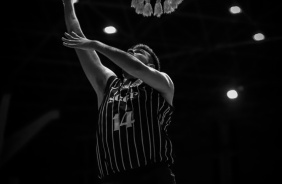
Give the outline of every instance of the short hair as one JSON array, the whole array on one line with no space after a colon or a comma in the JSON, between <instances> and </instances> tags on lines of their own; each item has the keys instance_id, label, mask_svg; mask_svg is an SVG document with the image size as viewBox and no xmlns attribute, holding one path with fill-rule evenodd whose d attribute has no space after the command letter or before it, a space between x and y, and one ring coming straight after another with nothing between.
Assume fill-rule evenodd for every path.
<instances>
[{"instance_id":1,"label":"short hair","mask_svg":"<svg viewBox=\"0 0 282 184\"><path fill-rule=\"evenodd\" d=\"M156 68L159 72L160 70L160 63L158 58L152 49L148 46L144 44L138 43L140 44L137 44L131 47L130 49L142 49L149 53L151 57L151 60L155 66L155 70Z\"/></svg>"}]
</instances>

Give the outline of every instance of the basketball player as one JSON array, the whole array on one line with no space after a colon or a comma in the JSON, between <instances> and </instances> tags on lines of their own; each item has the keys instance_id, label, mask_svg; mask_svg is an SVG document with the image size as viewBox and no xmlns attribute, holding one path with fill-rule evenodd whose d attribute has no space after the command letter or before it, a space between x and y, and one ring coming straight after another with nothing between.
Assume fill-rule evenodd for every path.
<instances>
[{"instance_id":1,"label":"basketball player","mask_svg":"<svg viewBox=\"0 0 282 184\"><path fill-rule=\"evenodd\" d=\"M62 39L63 43L66 47L74 48L84 71L95 91L98 99L99 117L97 127L96 138L97 142L96 149L99 177L104 184L150 184L175 184L175 177L171 170L170 166L174 163L172 144L167 132L167 128L171 121L171 117L173 113L173 106L174 86L170 77L165 73L161 72L158 58L148 46L141 44L135 45L126 52L110 46L96 40L90 40L86 38L82 31L78 20L75 13L73 0L63 0L65 20L67 31ZM115 73L101 63L97 53L104 55L123 70L123 79L119 79Z\"/></svg>"}]
</instances>

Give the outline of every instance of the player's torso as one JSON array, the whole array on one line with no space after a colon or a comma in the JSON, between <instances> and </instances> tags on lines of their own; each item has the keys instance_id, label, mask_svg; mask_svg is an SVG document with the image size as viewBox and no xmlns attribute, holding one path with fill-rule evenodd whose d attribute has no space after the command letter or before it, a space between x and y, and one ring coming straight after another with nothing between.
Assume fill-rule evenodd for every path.
<instances>
[{"instance_id":1,"label":"player's torso","mask_svg":"<svg viewBox=\"0 0 282 184\"><path fill-rule=\"evenodd\" d=\"M168 158L168 154L170 154L171 144L165 134L164 130L170 121L169 117L172 112L171 108L166 101L162 98L158 92L140 80L137 80L126 86L122 86L122 82L115 80L107 93L99 111L99 116L97 134L97 142L98 146L96 151L99 153L98 158L100 168L100 172L118 172L146 165L153 162L159 162Z\"/></svg>"}]
</instances>

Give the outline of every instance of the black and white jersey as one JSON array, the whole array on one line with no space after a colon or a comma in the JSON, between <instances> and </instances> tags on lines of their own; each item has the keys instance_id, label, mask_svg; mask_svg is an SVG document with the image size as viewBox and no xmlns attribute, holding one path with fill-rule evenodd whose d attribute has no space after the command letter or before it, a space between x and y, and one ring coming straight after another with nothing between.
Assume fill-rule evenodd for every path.
<instances>
[{"instance_id":1,"label":"black and white jersey","mask_svg":"<svg viewBox=\"0 0 282 184\"><path fill-rule=\"evenodd\" d=\"M102 179L117 173L119 173L136 168L142 167L156 163L164 163L170 166L174 161L171 140L168 138L167 129L171 121L173 111L173 107L162 97L160 93L139 79L132 80L127 86L123 86L122 81L113 75L108 81L103 101L99 109L99 114L98 125L96 135L97 143L96 148L97 160L99 172L99 178Z\"/></svg>"}]
</instances>

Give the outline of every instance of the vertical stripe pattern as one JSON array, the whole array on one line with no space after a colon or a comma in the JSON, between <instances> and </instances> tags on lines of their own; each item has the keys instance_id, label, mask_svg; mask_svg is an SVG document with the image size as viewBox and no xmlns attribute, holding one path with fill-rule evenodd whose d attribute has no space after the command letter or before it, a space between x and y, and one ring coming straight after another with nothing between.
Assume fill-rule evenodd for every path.
<instances>
[{"instance_id":1,"label":"vertical stripe pattern","mask_svg":"<svg viewBox=\"0 0 282 184\"><path fill-rule=\"evenodd\" d=\"M174 162L173 155L172 144L167 133L167 129L170 123L173 112L173 108L160 94L160 93L140 80L133 80L126 86L124 86L121 80L115 77L111 77L108 81L107 87L103 101L99 109L99 114L96 135L96 150L99 178L102 179L113 174L156 163L165 163L170 166Z\"/></svg>"}]
</instances>

